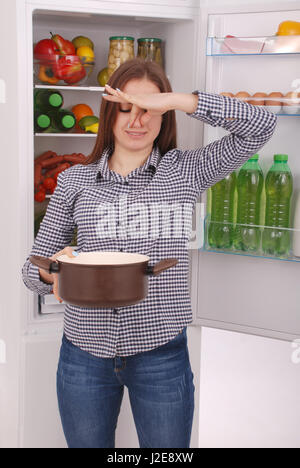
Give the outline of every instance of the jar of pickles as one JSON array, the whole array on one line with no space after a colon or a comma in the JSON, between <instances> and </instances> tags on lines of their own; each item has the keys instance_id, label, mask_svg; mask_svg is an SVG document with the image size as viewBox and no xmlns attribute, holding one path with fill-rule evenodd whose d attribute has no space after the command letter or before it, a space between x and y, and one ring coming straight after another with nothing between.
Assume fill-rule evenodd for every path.
<instances>
[{"instance_id":1,"label":"jar of pickles","mask_svg":"<svg viewBox=\"0 0 300 468\"><path fill-rule=\"evenodd\" d=\"M134 51L134 38L126 36L115 36L110 38L110 47L108 61L108 74L109 78L119 66L128 60L135 58Z\"/></svg>"},{"instance_id":2,"label":"jar of pickles","mask_svg":"<svg viewBox=\"0 0 300 468\"><path fill-rule=\"evenodd\" d=\"M161 66L163 66L162 51L162 41L161 39L153 38L142 38L138 39L138 54L137 56L142 59L148 61L153 61L157 63Z\"/></svg>"}]
</instances>

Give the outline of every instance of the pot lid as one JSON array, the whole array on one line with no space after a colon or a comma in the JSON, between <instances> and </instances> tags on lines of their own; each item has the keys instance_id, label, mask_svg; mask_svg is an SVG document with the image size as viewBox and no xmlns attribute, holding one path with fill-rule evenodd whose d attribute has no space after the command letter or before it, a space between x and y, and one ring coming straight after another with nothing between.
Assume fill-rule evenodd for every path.
<instances>
[{"instance_id":1,"label":"pot lid","mask_svg":"<svg viewBox=\"0 0 300 468\"><path fill-rule=\"evenodd\" d=\"M77 255L74 259L69 257L66 255L62 255L56 259L63 263L68 263L84 265L122 265L138 263L149 261L150 257L144 255L133 253L110 251L102 251L100 252L82 252Z\"/></svg>"}]
</instances>

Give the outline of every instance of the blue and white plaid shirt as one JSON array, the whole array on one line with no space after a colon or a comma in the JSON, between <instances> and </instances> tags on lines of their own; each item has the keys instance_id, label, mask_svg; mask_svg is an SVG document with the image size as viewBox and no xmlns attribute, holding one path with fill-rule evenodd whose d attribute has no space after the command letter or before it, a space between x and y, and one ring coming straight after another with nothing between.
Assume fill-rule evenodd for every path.
<instances>
[{"instance_id":1,"label":"blue and white plaid shirt","mask_svg":"<svg viewBox=\"0 0 300 468\"><path fill-rule=\"evenodd\" d=\"M115 251L134 252L150 256L150 266L165 258L178 258L177 266L166 271L157 277L149 277L149 294L145 300L136 305L116 309L88 308L66 305L64 320L64 333L73 344L95 356L102 357L128 356L153 349L166 343L175 337L183 327L192 322L192 313L188 282L188 253L189 229L182 225L183 211L190 216L200 194L242 165L270 139L276 126L276 117L261 107L248 104L236 99L209 93L197 92L199 97L197 111L191 116L213 126L221 126L231 133L201 149L183 151L175 148L162 156L156 147L145 163L125 177L110 170L108 166L110 151L106 150L98 162L85 166L75 165L59 175L56 189L52 197L30 254L48 257L70 245L76 226L78 234L78 252L101 251ZM53 292L52 286L41 281L37 267L31 264L28 256L22 271L24 284L33 292L43 295ZM171 218L168 206L174 215L172 227L167 223Z\"/></svg>"}]
</instances>

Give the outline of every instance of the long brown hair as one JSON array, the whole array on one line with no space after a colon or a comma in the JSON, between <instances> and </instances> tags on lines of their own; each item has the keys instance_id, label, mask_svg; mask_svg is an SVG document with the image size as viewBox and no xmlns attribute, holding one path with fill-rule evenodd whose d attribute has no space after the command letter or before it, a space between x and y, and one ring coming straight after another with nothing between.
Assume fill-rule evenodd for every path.
<instances>
[{"instance_id":1,"label":"long brown hair","mask_svg":"<svg viewBox=\"0 0 300 468\"><path fill-rule=\"evenodd\" d=\"M137 58L126 62L119 67L113 74L107 83L115 89L118 88L122 90L127 83L133 79L141 79L146 78L157 86L162 93L167 92L173 92L170 83L162 67L154 62L146 61ZM118 106L114 103L107 101L103 99L101 104L99 129L95 145L92 152L84 164L89 164L98 161L105 149L109 147L114 150L114 139L113 128L117 118ZM162 155L177 147L176 116L175 111L173 110L165 113L162 117L162 123L160 132L155 141Z\"/></svg>"}]
</instances>

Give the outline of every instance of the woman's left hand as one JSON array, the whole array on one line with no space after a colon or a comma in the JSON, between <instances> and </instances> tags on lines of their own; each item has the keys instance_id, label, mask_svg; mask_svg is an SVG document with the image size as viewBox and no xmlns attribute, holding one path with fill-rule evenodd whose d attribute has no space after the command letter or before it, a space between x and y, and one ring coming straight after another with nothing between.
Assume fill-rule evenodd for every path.
<instances>
[{"instance_id":1,"label":"woman's left hand","mask_svg":"<svg viewBox=\"0 0 300 468\"><path fill-rule=\"evenodd\" d=\"M133 94L128 94L112 88L108 85L106 85L106 90L109 94L103 96L107 101L126 104L132 104L129 125L132 126L139 115L143 112L142 121L144 126L153 116L162 115L167 112L175 109L174 104L175 104L174 93Z\"/></svg>"}]
</instances>

